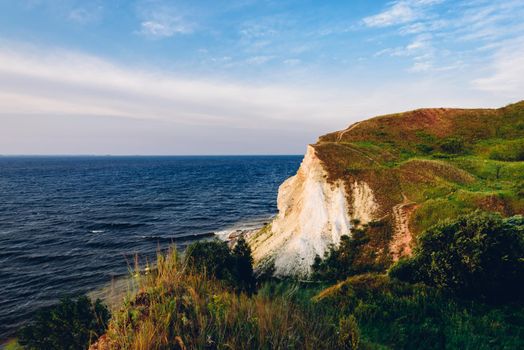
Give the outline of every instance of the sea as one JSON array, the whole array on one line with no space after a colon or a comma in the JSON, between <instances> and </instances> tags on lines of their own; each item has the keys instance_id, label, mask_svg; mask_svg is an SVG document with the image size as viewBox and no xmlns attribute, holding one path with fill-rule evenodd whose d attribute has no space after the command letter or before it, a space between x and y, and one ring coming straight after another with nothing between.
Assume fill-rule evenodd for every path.
<instances>
[{"instance_id":1,"label":"sea","mask_svg":"<svg viewBox=\"0 0 524 350\"><path fill-rule=\"evenodd\" d=\"M17 329L30 319L35 310L54 304L63 296L74 296L94 291L123 276L127 276L135 258L153 261L157 252L173 245L180 249L197 240L213 238L217 233L261 226L277 213L276 200L279 185L298 170L302 156L153 156L144 157L88 156L25 157L3 156L0 160L0 340L14 335Z\"/></svg>"}]
</instances>

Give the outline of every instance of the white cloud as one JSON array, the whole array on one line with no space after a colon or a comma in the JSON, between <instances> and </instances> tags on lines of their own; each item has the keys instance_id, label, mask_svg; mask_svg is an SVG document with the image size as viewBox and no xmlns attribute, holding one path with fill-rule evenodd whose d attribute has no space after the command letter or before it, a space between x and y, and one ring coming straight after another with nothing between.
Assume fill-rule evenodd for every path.
<instances>
[{"instance_id":1,"label":"white cloud","mask_svg":"<svg viewBox=\"0 0 524 350\"><path fill-rule=\"evenodd\" d=\"M175 18L166 18L159 20L150 20L141 22L141 28L140 33L147 36L158 37L170 37L176 34L187 34L192 32L192 27L183 22L184 21L180 18L173 17Z\"/></svg>"},{"instance_id":2,"label":"white cloud","mask_svg":"<svg viewBox=\"0 0 524 350\"><path fill-rule=\"evenodd\" d=\"M195 29L196 25L193 21L189 20L183 12L174 7L160 3L158 4L148 4L149 6L144 5L138 8L138 15L141 19L140 26L138 33L147 37L156 38L164 38L171 37L178 34L191 34Z\"/></svg>"},{"instance_id":3,"label":"white cloud","mask_svg":"<svg viewBox=\"0 0 524 350\"><path fill-rule=\"evenodd\" d=\"M445 12L437 12L431 11L431 7L444 1L420 0L397 0L390 4L383 13L364 19L364 25L382 27L400 25L392 30L394 35L398 35L397 41L410 41L402 46L381 48L375 53L375 57L386 55L411 59L409 71L414 73L427 72L438 72L463 69L467 61L470 70L479 70L490 64L490 55L500 47L500 43L510 39L524 38L524 25L520 19L524 14L524 3L519 0L510 0L502 2L496 2L481 0L470 0L466 2L447 2Z\"/></svg>"},{"instance_id":4,"label":"white cloud","mask_svg":"<svg viewBox=\"0 0 524 350\"><path fill-rule=\"evenodd\" d=\"M282 62L287 65L294 66L301 64L301 60L300 59L293 58L289 59L286 59Z\"/></svg>"},{"instance_id":5,"label":"white cloud","mask_svg":"<svg viewBox=\"0 0 524 350\"><path fill-rule=\"evenodd\" d=\"M171 73L144 70L116 65L97 57L62 50L14 49L3 48L0 52L0 110L4 113L40 113L44 111L61 115L76 114L110 115L123 118L159 120L196 125L231 125L248 128L267 127L267 120L282 121L315 119L320 116L331 118L341 114L341 105L347 104L335 96L315 90L302 89L278 85L262 85L246 84L228 81L184 78ZM259 63L269 58L254 58L254 63Z\"/></svg>"},{"instance_id":6,"label":"white cloud","mask_svg":"<svg viewBox=\"0 0 524 350\"><path fill-rule=\"evenodd\" d=\"M407 23L424 18L426 15L425 11L427 7L441 3L444 0L399 0L393 2L388 8L381 13L364 18L363 21L364 25L371 27L385 27Z\"/></svg>"},{"instance_id":7,"label":"white cloud","mask_svg":"<svg viewBox=\"0 0 524 350\"><path fill-rule=\"evenodd\" d=\"M141 22L141 31L139 31L143 34L146 34L154 36L171 36L174 32L169 26L164 24L152 21L143 21L145 22Z\"/></svg>"},{"instance_id":8,"label":"white cloud","mask_svg":"<svg viewBox=\"0 0 524 350\"><path fill-rule=\"evenodd\" d=\"M274 56L255 56L247 59L246 62L249 64L256 64L254 65L262 64L266 63L274 59Z\"/></svg>"},{"instance_id":9,"label":"white cloud","mask_svg":"<svg viewBox=\"0 0 524 350\"><path fill-rule=\"evenodd\" d=\"M70 11L68 15L68 20L82 24L85 24L98 21L102 18L103 7L99 5L95 5L88 8L75 8Z\"/></svg>"},{"instance_id":10,"label":"white cloud","mask_svg":"<svg viewBox=\"0 0 524 350\"><path fill-rule=\"evenodd\" d=\"M519 100L524 99L524 40L519 40L512 43L506 43L506 46L499 50L495 55L493 61L489 67L489 72L484 77L473 80L472 84L476 89L504 95Z\"/></svg>"},{"instance_id":11,"label":"white cloud","mask_svg":"<svg viewBox=\"0 0 524 350\"><path fill-rule=\"evenodd\" d=\"M416 11L407 3L402 1L395 3L389 8L383 12L363 19L364 24L369 27L384 27L393 25L406 23L412 21L418 17Z\"/></svg>"},{"instance_id":12,"label":"white cloud","mask_svg":"<svg viewBox=\"0 0 524 350\"><path fill-rule=\"evenodd\" d=\"M327 82L309 75L297 85L248 83L223 79L209 79L184 77L170 72L119 65L98 57L49 47L40 48L0 43L0 120L4 127L0 129L0 150L5 153L57 152L102 153L239 153L238 140L249 147L241 150L242 153L287 152L300 152L308 142L314 142L315 136L344 127L352 122L375 115L423 107L462 107L497 106L512 102L506 98L517 94L515 90L495 97L491 92L483 93L455 81L437 80L420 77L415 80L385 81L378 86L371 81ZM489 76L490 80L476 82L485 89L507 78L513 90L523 86L511 77ZM523 65L517 56L513 61L500 64L503 66ZM428 69L421 57L414 70ZM98 134L105 133L108 127L106 142ZM128 130L124 136L119 133L122 128ZM518 70L513 70L512 74L520 74ZM44 143L50 147L39 148ZM90 131L83 131L84 124Z\"/></svg>"}]
</instances>

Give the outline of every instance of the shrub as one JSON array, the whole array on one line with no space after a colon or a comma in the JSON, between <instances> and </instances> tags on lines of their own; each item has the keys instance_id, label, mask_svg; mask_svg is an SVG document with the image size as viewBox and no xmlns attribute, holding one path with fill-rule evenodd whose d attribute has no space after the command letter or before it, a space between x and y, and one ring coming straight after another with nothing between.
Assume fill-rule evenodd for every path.
<instances>
[{"instance_id":1,"label":"shrub","mask_svg":"<svg viewBox=\"0 0 524 350\"><path fill-rule=\"evenodd\" d=\"M216 240L204 242L196 242L188 247L186 253L186 260L189 266L196 269L199 273L205 273L218 279L224 281L238 290L245 291L250 293L254 291L255 285L255 280L253 272L253 259L251 255L251 250L244 238L240 238L231 251L226 242Z\"/></svg>"},{"instance_id":2,"label":"shrub","mask_svg":"<svg viewBox=\"0 0 524 350\"><path fill-rule=\"evenodd\" d=\"M466 152L466 148L464 140L462 138L454 137L450 137L441 141L440 146L441 151L448 154L462 154Z\"/></svg>"},{"instance_id":3,"label":"shrub","mask_svg":"<svg viewBox=\"0 0 524 350\"><path fill-rule=\"evenodd\" d=\"M412 282L423 282L429 285L464 296L473 297L484 297L494 301L500 301L508 299L522 298L524 290L524 218L520 216L504 219L497 214L477 212L462 216L453 221L446 221L430 228L421 234L413 256L407 260L402 260L390 269L390 275L402 280Z\"/></svg>"},{"instance_id":4,"label":"shrub","mask_svg":"<svg viewBox=\"0 0 524 350\"><path fill-rule=\"evenodd\" d=\"M492 148L490 155L489 154L490 159L504 161L524 161L524 139L520 139L518 140L510 141L504 144L500 144Z\"/></svg>"},{"instance_id":5,"label":"shrub","mask_svg":"<svg viewBox=\"0 0 524 350\"><path fill-rule=\"evenodd\" d=\"M243 237L241 237L237 242L234 247L232 252L232 256L234 261L234 276L236 277L237 287L242 290L249 292L253 292L255 288L255 280L253 270L253 261L251 249Z\"/></svg>"},{"instance_id":6,"label":"shrub","mask_svg":"<svg viewBox=\"0 0 524 350\"><path fill-rule=\"evenodd\" d=\"M346 280L319 293L314 300L325 309L319 312L338 314L340 318L352 314L358 323L360 338L360 349L422 349L427 350L436 349L476 349L481 350L504 349L524 349L524 336L522 330L524 319L524 309L519 305L488 305L478 301L463 300L423 284L408 284L381 274L366 274L351 277Z\"/></svg>"},{"instance_id":7,"label":"shrub","mask_svg":"<svg viewBox=\"0 0 524 350\"><path fill-rule=\"evenodd\" d=\"M37 350L60 349L69 350L87 349L91 341L95 340L105 332L110 316L110 314L106 306L97 299L93 304L87 296L82 296L74 300L69 298L65 298L56 306L38 311L30 324L22 328L19 333L19 343L26 349Z\"/></svg>"},{"instance_id":8,"label":"shrub","mask_svg":"<svg viewBox=\"0 0 524 350\"><path fill-rule=\"evenodd\" d=\"M362 229L353 229L351 237L346 235L342 236L338 247L332 246L325 252L323 259L317 255L312 266L312 279L324 281L335 281L344 279L357 273L362 272L361 269L357 269L354 265L355 260L359 253L361 248L368 242L368 238L366 234L366 228Z\"/></svg>"},{"instance_id":9,"label":"shrub","mask_svg":"<svg viewBox=\"0 0 524 350\"><path fill-rule=\"evenodd\" d=\"M233 261L227 242L216 240L210 241L201 241L191 244L186 251L186 260L187 264L199 272L207 274L221 280L232 281L233 279L232 271Z\"/></svg>"},{"instance_id":10,"label":"shrub","mask_svg":"<svg viewBox=\"0 0 524 350\"><path fill-rule=\"evenodd\" d=\"M358 326L357 321L353 315L348 316L350 317L341 317L339 323L339 345L340 349L347 350L355 350L359 348L360 336L360 332Z\"/></svg>"},{"instance_id":11,"label":"shrub","mask_svg":"<svg viewBox=\"0 0 524 350\"><path fill-rule=\"evenodd\" d=\"M394 277L402 281L413 283L417 281L418 274L418 268L415 259L404 258L402 258L390 268L388 272L390 276Z\"/></svg>"},{"instance_id":12,"label":"shrub","mask_svg":"<svg viewBox=\"0 0 524 350\"><path fill-rule=\"evenodd\" d=\"M434 147L426 144L424 144L420 143L422 144L417 144L416 147L419 152L423 154L430 154L434 149Z\"/></svg>"}]
</instances>

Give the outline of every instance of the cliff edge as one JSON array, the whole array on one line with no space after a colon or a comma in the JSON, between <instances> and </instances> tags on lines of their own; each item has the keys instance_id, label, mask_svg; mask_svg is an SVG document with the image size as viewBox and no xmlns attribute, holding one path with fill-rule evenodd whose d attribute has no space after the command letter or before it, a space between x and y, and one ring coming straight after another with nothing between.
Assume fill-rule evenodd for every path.
<instances>
[{"instance_id":1,"label":"cliff edge","mask_svg":"<svg viewBox=\"0 0 524 350\"><path fill-rule=\"evenodd\" d=\"M344 130L321 136L317 143L309 146L297 174L280 185L278 196L278 213L273 222L248 238L258 267L274 262L275 275L308 275L316 255L322 257L331 245L337 246L342 235L351 235L352 228L370 228L368 248L364 259L368 265L383 268L403 256L410 254L416 240L416 235L436 222L478 209L500 212L505 215L524 214L524 101L498 109L424 109L378 117L354 124Z\"/></svg>"}]
</instances>

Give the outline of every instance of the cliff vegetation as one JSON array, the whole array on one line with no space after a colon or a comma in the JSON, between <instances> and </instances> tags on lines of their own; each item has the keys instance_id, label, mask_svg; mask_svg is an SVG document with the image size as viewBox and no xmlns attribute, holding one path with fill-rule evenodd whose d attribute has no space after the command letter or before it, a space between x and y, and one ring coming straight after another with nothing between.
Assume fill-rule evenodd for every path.
<instances>
[{"instance_id":1,"label":"cliff vegetation","mask_svg":"<svg viewBox=\"0 0 524 350\"><path fill-rule=\"evenodd\" d=\"M21 332L21 342L26 349L51 349L48 341L70 341L68 349L262 349L519 349L524 347L524 101L497 110L428 109L374 118L354 125L345 130L323 136L310 148L297 175L284 183L279 192L279 214L273 222L245 240L241 238L231 247L223 241L195 242L183 255L173 248L159 253L155 266L136 266L130 277L136 291L127 295L120 306L106 314L100 305L83 299L82 313L72 304L57 306L49 324L37 318ZM99 315L85 323L79 322L86 315ZM64 328L64 322L78 326Z\"/></svg>"}]
</instances>

